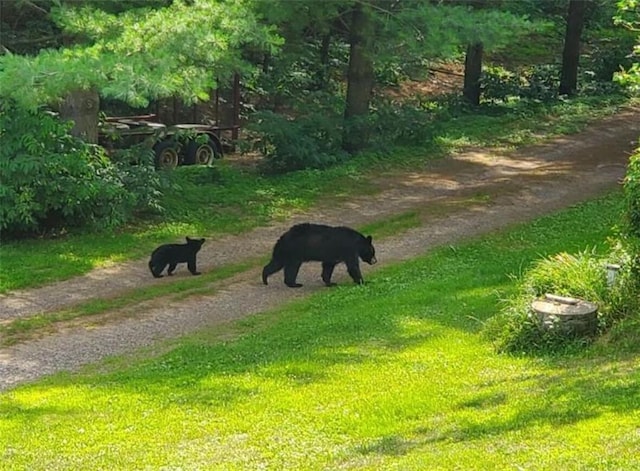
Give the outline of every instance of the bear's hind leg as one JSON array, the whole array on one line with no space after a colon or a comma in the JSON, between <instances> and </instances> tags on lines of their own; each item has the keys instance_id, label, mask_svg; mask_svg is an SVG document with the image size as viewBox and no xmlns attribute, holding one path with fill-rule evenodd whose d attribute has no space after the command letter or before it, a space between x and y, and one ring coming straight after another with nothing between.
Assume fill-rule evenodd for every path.
<instances>
[{"instance_id":1,"label":"bear's hind leg","mask_svg":"<svg viewBox=\"0 0 640 471\"><path fill-rule=\"evenodd\" d=\"M155 265L151 260L148 265L151 272L154 278L159 278L163 277L162 272L163 271L165 266L161 265L163 266Z\"/></svg>"},{"instance_id":2,"label":"bear's hind leg","mask_svg":"<svg viewBox=\"0 0 640 471\"><path fill-rule=\"evenodd\" d=\"M273 274L282 269L284 266L283 264L275 259L273 259L263 268L262 275L262 280L264 285L268 285L268 277Z\"/></svg>"},{"instance_id":3,"label":"bear's hind leg","mask_svg":"<svg viewBox=\"0 0 640 471\"><path fill-rule=\"evenodd\" d=\"M322 279L326 286L336 286L336 283L331 282L332 273L333 273L336 264L331 262L323 262L322 265Z\"/></svg>"},{"instance_id":4,"label":"bear's hind leg","mask_svg":"<svg viewBox=\"0 0 640 471\"><path fill-rule=\"evenodd\" d=\"M169 269L168 267L167 273L170 277L171 276L173 275L173 271L176 269L177 263L173 263L173 262L169 264Z\"/></svg>"},{"instance_id":5,"label":"bear's hind leg","mask_svg":"<svg viewBox=\"0 0 640 471\"><path fill-rule=\"evenodd\" d=\"M303 285L296 282L297 275L301 265L301 261L295 261L293 262L289 262L284 268L284 279L285 283L288 287L295 288L302 287Z\"/></svg>"}]
</instances>

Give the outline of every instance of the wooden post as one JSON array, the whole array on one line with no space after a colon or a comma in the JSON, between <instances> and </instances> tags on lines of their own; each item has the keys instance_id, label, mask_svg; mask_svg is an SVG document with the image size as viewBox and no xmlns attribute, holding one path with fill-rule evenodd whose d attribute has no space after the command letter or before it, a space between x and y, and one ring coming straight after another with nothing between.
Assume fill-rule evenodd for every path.
<instances>
[{"instance_id":1,"label":"wooden post","mask_svg":"<svg viewBox=\"0 0 640 471\"><path fill-rule=\"evenodd\" d=\"M482 60L483 50L483 45L480 41L476 43L469 44L466 52L464 78L463 95L470 104L476 106L480 105L481 85Z\"/></svg>"}]
</instances>

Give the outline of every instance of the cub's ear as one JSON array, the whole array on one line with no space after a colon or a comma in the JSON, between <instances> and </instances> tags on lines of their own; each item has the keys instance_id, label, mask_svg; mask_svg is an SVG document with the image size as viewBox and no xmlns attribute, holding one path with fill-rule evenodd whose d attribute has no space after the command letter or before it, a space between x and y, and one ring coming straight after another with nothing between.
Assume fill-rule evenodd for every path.
<instances>
[{"instance_id":1,"label":"cub's ear","mask_svg":"<svg viewBox=\"0 0 640 471\"><path fill-rule=\"evenodd\" d=\"M187 242L191 242L192 240L190 237L186 236L186 240Z\"/></svg>"},{"instance_id":2,"label":"cub's ear","mask_svg":"<svg viewBox=\"0 0 640 471\"><path fill-rule=\"evenodd\" d=\"M367 236L366 238L368 243L371 243L372 241L372 236Z\"/></svg>"},{"instance_id":3,"label":"cub's ear","mask_svg":"<svg viewBox=\"0 0 640 471\"><path fill-rule=\"evenodd\" d=\"M200 238L202 239L199 239L200 244L202 244L207 240L204 238Z\"/></svg>"}]
</instances>

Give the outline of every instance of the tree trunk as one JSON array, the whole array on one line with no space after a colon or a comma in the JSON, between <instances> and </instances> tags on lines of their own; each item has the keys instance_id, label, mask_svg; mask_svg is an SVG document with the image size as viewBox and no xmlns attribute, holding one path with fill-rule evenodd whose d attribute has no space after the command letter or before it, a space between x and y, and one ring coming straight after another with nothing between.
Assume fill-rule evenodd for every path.
<instances>
[{"instance_id":1,"label":"tree trunk","mask_svg":"<svg viewBox=\"0 0 640 471\"><path fill-rule=\"evenodd\" d=\"M362 5L359 3L354 5L351 21L349 66L348 66L346 106L344 115L345 121L343 140L343 148L350 153L354 153L364 148L368 141L368 136L366 120L369 111L369 107L374 81L374 71L371 56L371 45L373 38L372 25L368 13L362 9Z\"/></svg>"},{"instance_id":2,"label":"tree trunk","mask_svg":"<svg viewBox=\"0 0 640 471\"><path fill-rule=\"evenodd\" d=\"M468 45L466 53L465 64L463 94L464 97L471 105L478 106L480 102L481 88L481 77L482 65L483 45L481 41Z\"/></svg>"},{"instance_id":3,"label":"tree trunk","mask_svg":"<svg viewBox=\"0 0 640 471\"><path fill-rule=\"evenodd\" d=\"M97 90L93 89L89 90L81 90L77 89L69 93L60 107L60 115L63 120L72 120L74 125L70 133L88 143L96 144L98 141L99 96Z\"/></svg>"},{"instance_id":4,"label":"tree trunk","mask_svg":"<svg viewBox=\"0 0 640 471\"><path fill-rule=\"evenodd\" d=\"M580 39L584 23L585 9L588 0L571 0L569 6L563 54L559 93L562 95L574 95L577 89L577 79L580 50Z\"/></svg>"}]
</instances>

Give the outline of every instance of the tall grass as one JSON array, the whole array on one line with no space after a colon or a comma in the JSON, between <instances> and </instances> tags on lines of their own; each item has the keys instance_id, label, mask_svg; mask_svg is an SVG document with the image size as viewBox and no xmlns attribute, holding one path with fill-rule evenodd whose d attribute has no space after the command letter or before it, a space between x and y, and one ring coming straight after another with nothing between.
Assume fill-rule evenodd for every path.
<instances>
[{"instance_id":1,"label":"tall grass","mask_svg":"<svg viewBox=\"0 0 640 471\"><path fill-rule=\"evenodd\" d=\"M623 347L603 342L572 356L522 358L499 355L479 333L484 322L499 310L500 300L515 290L512 275L521 272L542 256L592 247L602 254L607 248L604 241L617 217L619 193L513 229L459 245L442 248L411 261L386 267L367 277L369 284L324 290L302 301L176 342L165 354L115 359L75 375L62 374L0 395L0 454L4 469L132 469L307 470L334 469L473 470L504 469L638 469L640 376L637 366L638 343ZM589 228L577 222L590 220Z\"/></svg>"}]
</instances>

